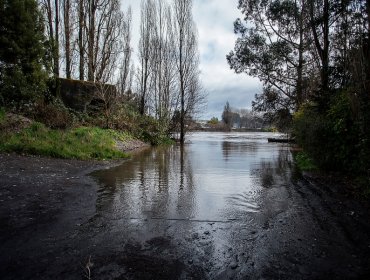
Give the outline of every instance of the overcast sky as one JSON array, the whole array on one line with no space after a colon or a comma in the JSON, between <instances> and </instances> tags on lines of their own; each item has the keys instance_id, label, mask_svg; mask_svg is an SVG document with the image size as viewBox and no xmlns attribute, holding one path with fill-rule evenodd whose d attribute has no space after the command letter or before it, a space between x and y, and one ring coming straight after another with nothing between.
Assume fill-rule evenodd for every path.
<instances>
[{"instance_id":1,"label":"overcast sky","mask_svg":"<svg viewBox=\"0 0 370 280\"><path fill-rule=\"evenodd\" d=\"M194 20L197 26L199 35L199 42L201 78L204 87L208 95L207 102L207 111L199 118L204 119L209 119L214 116L220 118L226 101L228 101L232 107L241 108L250 108L255 94L261 91L261 85L259 81L244 74L235 74L230 68L226 60L226 55L233 49L236 38L233 32L233 23L235 19L242 16L237 7L238 0L193 0L194 5L193 10ZM141 0L122 0L124 10L131 4L133 15L133 40L132 45L136 56L137 43L139 39L138 31L140 20L140 4Z\"/></svg>"}]
</instances>

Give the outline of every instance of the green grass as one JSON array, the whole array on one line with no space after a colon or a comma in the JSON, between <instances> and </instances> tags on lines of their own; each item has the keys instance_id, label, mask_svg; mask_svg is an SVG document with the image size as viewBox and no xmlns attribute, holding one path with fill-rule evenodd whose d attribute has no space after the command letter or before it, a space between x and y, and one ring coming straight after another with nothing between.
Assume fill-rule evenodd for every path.
<instances>
[{"instance_id":1,"label":"green grass","mask_svg":"<svg viewBox=\"0 0 370 280\"><path fill-rule=\"evenodd\" d=\"M313 171L318 170L318 168L310 157L304 152L299 152L294 155L294 157L295 161L299 169L303 171Z\"/></svg>"},{"instance_id":2,"label":"green grass","mask_svg":"<svg viewBox=\"0 0 370 280\"><path fill-rule=\"evenodd\" d=\"M124 142L132 138L129 134L111 130L87 127L83 127L67 130L53 130L46 128L43 124L34 122L29 128L25 129L18 133L7 134L1 137L0 142L0 152L13 152L69 159L97 159L101 160L106 159L111 159L126 158L127 154L116 149L115 144L115 139Z\"/></svg>"}]
</instances>

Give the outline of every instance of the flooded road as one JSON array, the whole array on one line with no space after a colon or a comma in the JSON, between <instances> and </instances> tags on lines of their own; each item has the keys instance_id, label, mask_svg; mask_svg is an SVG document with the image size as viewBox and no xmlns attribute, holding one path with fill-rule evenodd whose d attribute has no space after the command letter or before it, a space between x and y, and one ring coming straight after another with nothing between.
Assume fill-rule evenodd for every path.
<instances>
[{"instance_id":1,"label":"flooded road","mask_svg":"<svg viewBox=\"0 0 370 280\"><path fill-rule=\"evenodd\" d=\"M350 260L345 258L331 263L330 258L334 258L341 253L348 255L346 244L348 238L336 224L330 225L330 217L320 218L321 205L316 209L300 190L310 185L295 174L290 145L285 144L267 143L267 137L278 136L268 133L197 133L189 136L189 143L184 147L176 146L147 150L122 165L109 170L100 171L93 174L100 186L97 202L97 216L98 224L103 223L110 233L124 234L124 242L136 245L133 255L139 259L143 257L159 257L166 263L181 262L181 268L173 268L179 274L162 276L167 278L232 279L290 278L297 279L325 277L343 277L343 272L357 275L356 268L348 267ZM149 260L140 266L132 263L133 277L139 279L146 275L145 267L157 264ZM318 240L319 230L332 231L326 241ZM312 212L318 217L305 217L306 211ZM320 248L320 242L324 242L327 248ZM330 247L335 242L339 247Z\"/></svg>"},{"instance_id":2,"label":"flooded road","mask_svg":"<svg viewBox=\"0 0 370 280\"><path fill-rule=\"evenodd\" d=\"M370 238L369 211L354 200L344 196L338 190L310 177L302 176L296 169L292 160L291 146L286 144L268 143L266 138L275 136L270 133L194 133L188 137L188 142L183 148L177 145L144 150L118 166L93 172L87 177L70 170L70 162L59 162L62 171L69 174L67 178L53 179L56 186L62 185L63 192L55 194L60 188L52 189L54 195L37 196L27 193L16 196L15 202L27 206L9 209L10 201L3 203L0 236L2 255L0 259L0 272L4 279L245 279L370 279ZM11 192L11 186L17 186L17 175L0 175L5 183L1 193ZM41 215L37 204L50 205L53 212L43 211ZM7 168L17 163L7 159ZM78 189L78 197L74 193Z\"/></svg>"}]
</instances>

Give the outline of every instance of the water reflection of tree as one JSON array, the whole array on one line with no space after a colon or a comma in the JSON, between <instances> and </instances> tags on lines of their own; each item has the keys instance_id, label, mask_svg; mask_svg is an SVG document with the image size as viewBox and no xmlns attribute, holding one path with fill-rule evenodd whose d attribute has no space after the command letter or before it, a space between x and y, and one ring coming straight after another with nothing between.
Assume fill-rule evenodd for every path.
<instances>
[{"instance_id":1,"label":"water reflection of tree","mask_svg":"<svg viewBox=\"0 0 370 280\"><path fill-rule=\"evenodd\" d=\"M259 144L255 142L241 142L223 141L222 144L222 148L223 156L226 161L228 160L232 153L241 154L239 155L245 154L243 155L253 156L257 154Z\"/></svg>"},{"instance_id":2,"label":"water reflection of tree","mask_svg":"<svg viewBox=\"0 0 370 280\"><path fill-rule=\"evenodd\" d=\"M228 160L229 158L231 147L232 146L230 142L226 141L223 141L222 144L222 148L223 156L225 160Z\"/></svg>"},{"instance_id":3,"label":"water reflection of tree","mask_svg":"<svg viewBox=\"0 0 370 280\"><path fill-rule=\"evenodd\" d=\"M194 199L194 182L192 169L187 154L186 147L174 146L170 147L162 147L151 149L134 156L132 160L127 161L120 166L107 170L97 172L93 175L101 185L98 195L97 202L97 212L115 211L117 215L129 217L147 218L158 217L167 217L187 215L192 212Z\"/></svg>"},{"instance_id":4,"label":"water reflection of tree","mask_svg":"<svg viewBox=\"0 0 370 280\"><path fill-rule=\"evenodd\" d=\"M180 146L178 152L179 150L179 159L180 157L179 166L179 172L178 176L179 186L177 193L176 215L179 217L188 218L194 211L194 187L195 189L193 172L191 164L186 146Z\"/></svg>"},{"instance_id":5,"label":"water reflection of tree","mask_svg":"<svg viewBox=\"0 0 370 280\"><path fill-rule=\"evenodd\" d=\"M279 151L278 157L274 160L265 161L261 161L257 168L255 168L252 172L256 177L256 178L261 185L266 188L270 188L274 185L290 179L292 172L292 158L291 154L290 147L282 147Z\"/></svg>"}]
</instances>

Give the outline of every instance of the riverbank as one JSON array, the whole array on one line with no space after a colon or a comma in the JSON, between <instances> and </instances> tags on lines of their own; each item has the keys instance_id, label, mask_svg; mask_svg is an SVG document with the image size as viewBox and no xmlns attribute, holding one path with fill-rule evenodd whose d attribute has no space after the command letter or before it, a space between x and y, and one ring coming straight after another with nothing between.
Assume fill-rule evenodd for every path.
<instances>
[{"instance_id":1,"label":"riverbank","mask_svg":"<svg viewBox=\"0 0 370 280\"><path fill-rule=\"evenodd\" d=\"M0 152L14 152L20 154L25 154L45 156L68 159L93 160L91 159L100 160L128 158L127 152L151 145L140 140L129 132L120 130L104 129L98 127L86 126L81 126L65 129L52 129L47 127L43 124L24 117L23 116L9 113L3 116L0 123Z\"/></svg>"}]
</instances>

